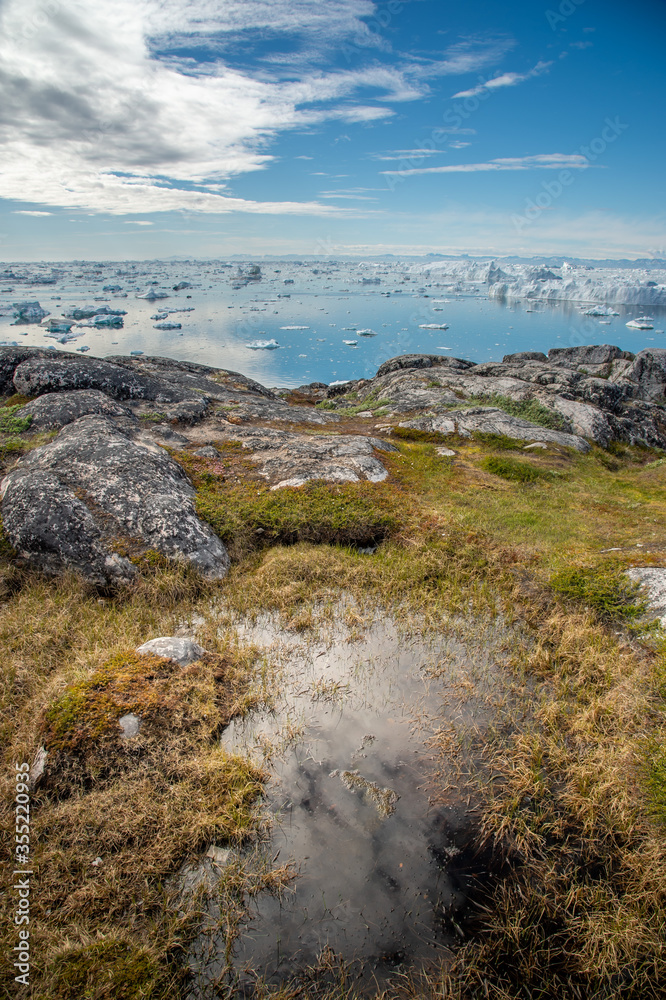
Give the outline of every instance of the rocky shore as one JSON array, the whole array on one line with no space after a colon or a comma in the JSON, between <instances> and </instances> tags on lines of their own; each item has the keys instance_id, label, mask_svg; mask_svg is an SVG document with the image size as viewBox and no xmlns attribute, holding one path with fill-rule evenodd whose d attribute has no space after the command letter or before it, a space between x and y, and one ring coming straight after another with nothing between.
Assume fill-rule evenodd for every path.
<instances>
[{"instance_id":1,"label":"rocky shore","mask_svg":"<svg viewBox=\"0 0 666 1000\"><path fill-rule=\"evenodd\" d=\"M231 564L223 543L195 511L195 489L173 453L197 456L214 473L219 446L236 442L257 478L275 490L317 480L334 483L379 482L388 476L382 457L396 448L390 439L397 427L442 438L498 435L536 447L574 449L580 452L618 442L666 449L666 349L648 349L633 355L614 346L602 345L506 355L502 362L480 363L435 355L404 355L383 363L374 377L329 387L319 382L292 390L269 389L236 372L158 357L92 357L35 348L0 348L0 389L23 438L49 431L54 437L24 454L2 479L2 519L10 542L21 560L53 575L74 569L96 585L129 581L137 572L130 555L150 550L191 564L209 579L223 578Z\"/></svg>"}]
</instances>

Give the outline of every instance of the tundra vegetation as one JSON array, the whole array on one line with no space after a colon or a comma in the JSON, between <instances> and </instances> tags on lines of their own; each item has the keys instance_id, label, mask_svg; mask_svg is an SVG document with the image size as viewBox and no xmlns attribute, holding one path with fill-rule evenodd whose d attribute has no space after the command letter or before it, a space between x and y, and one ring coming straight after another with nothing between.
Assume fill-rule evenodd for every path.
<instances>
[{"instance_id":1,"label":"tundra vegetation","mask_svg":"<svg viewBox=\"0 0 666 1000\"><path fill-rule=\"evenodd\" d=\"M133 557L139 574L130 585L100 590L71 574L54 580L20 564L5 537L0 554L2 673L0 679L3 829L13 831L13 763L33 760L39 746L48 748L47 770L32 794L31 845L35 891L31 903L31 987L18 988L7 962L1 975L8 995L60 1000L164 1000L187 994L187 952L204 904L195 893L186 906L178 894L176 874L211 844L251 847L262 825L261 792L268 775L249 760L223 752L217 737L230 720L269 698L260 652L239 641L233 623L269 609L289 627L307 630L313 608L333 607L344 596L404 621L406 628L447 631L454 616L497 615L520 625L522 641L512 654L516 675L530 680L522 696L530 700L524 726L441 738L441 755L461 754L460 782L476 806L471 848L486 859L490 875L473 893L463 941L424 974L402 973L376 996L457 1000L538 998L657 998L666 993L666 643L623 571L635 565L666 566L666 500L662 452L626 445L582 454L557 445L516 457L516 441L488 435L458 439L404 429L392 437L399 450L381 457L390 473L384 483L313 484L272 490L252 472L240 448L221 440L214 460L172 450L195 484L197 510L228 546L233 566L224 581L204 581L195 570L151 553ZM279 987L258 987L257 995L283 1000L355 997L353 978L332 953L298 980ZM294 875L288 864L253 874L236 863L225 868L219 891L231 939L245 898L260 891L281 892ZM186 667L135 650L149 637L174 634L193 620L207 655ZM5 468L22 452L48 438L23 434L12 398L0 417L0 457ZM11 893L4 893L1 947L7 957L15 943ZM140 715L144 723L136 740L123 741L116 719L127 712ZM13 833L5 842L5 871L13 869ZM437 453L443 441L456 452L454 460ZM370 559L358 550L369 543L379 546Z\"/></svg>"}]
</instances>

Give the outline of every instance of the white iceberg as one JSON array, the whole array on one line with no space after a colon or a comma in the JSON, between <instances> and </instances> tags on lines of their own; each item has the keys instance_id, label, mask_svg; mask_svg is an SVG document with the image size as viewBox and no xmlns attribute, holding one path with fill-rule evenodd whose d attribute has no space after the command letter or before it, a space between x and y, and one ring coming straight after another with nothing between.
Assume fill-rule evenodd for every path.
<instances>
[{"instance_id":1,"label":"white iceberg","mask_svg":"<svg viewBox=\"0 0 666 1000\"><path fill-rule=\"evenodd\" d=\"M257 340L245 345L248 349L255 350L273 350L279 348L280 346L276 340L271 339L269 340Z\"/></svg>"},{"instance_id":2,"label":"white iceberg","mask_svg":"<svg viewBox=\"0 0 666 1000\"><path fill-rule=\"evenodd\" d=\"M290 325L280 327L281 330L307 330L311 328L308 326Z\"/></svg>"},{"instance_id":3,"label":"white iceberg","mask_svg":"<svg viewBox=\"0 0 666 1000\"><path fill-rule=\"evenodd\" d=\"M448 324L438 324L432 323L434 324L420 324L418 329L435 330L446 330L449 328Z\"/></svg>"},{"instance_id":4,"label":"white iceberg","mask_svg":"<svg viewBox=\"0 0 666 1000\"><path fill-rule=\"evenodd\" d=\"M654 327L654 320L650 317L646 316L642 316L629 321L625 324L628 328L640 330L652 330Z\"/></svg>"},{"instance_id":5,"label":"white iceberg","mask_svg":"<svg viewBox=\"0 0 666 1000\"><path fill-rule=\"evenodd\" d=\"M150 302L167 298L169 296L167 292L162 291L152 288L150 290L144 293L138 293L136 296L137 299L143 299Z\"/></svg>"}]
</instances>

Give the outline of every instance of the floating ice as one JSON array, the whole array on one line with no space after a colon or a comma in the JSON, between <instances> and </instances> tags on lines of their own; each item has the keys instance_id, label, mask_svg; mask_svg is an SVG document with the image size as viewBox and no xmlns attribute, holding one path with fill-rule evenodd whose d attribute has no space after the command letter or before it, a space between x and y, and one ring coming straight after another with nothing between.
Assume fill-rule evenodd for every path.
<instances>
[{"instance_id":1,"label":"floating ice","mask_svg":"<svg viewBox=\"0 0 666 1000\"><path fill-rule=\"evenodd\" d=\"M269 340L257 340L245 345L248 349L257 350L263 349L268 350L273 350L279 348L280 346L276 340L271 339Z\"/></svg>"},{"instance_id":2,"label":"floating ice","mask_svg":"<svg viewBox=\"0 0 666 1000\"><path fill-rule=\"evenodd\" d=\"M309 326L289 325L286 326L281 326L280 329L283 330L307 330L311 328Z\"/></svg>"},{"instance_id":3,"label":"floating ice","mask_svg":"<svg viewBox=\"0 0 666 1000\"><path fill-rule=\"evenodd\" d=\"M377 335L376 332L369 328L367 329L360 329L356 331L359 336L368 337L373 337Z\"/></svg>"},{"instance_id":4,"label":"floating ice","mask_svg":"<svg viewBox=\"0 0 666 1000\"><path fill-rule=\"evenodd\" d=\"M343 340L343 343L349 346L355 346L357 345L357 341L355 340Z\"/></svg>"},{"instance_id":5,"label":"floating ice","mask_svg":"<svg viewBox=\"0 0 666 1000\"><path fill-rule=\"evenodd\" d=\"M147 301L154 301L164 299L169 297L169 293L152 288L150 290L144 293L137 293L136 298L139 299L143 299Z\"/></svg>"},{"instance_id":6,"label":"floating ice","mask_svg":"<svg viewBox=\"0 0 666 1000\"><path fill-rule=\"evenodd\" d=\"M159 321L164 320L168 317L169 313L168 311L161 313L157 313L150 317L152 321Z\"/></svg>"},{"instance_id":7,"label":"floating ice","mask_svg":"<svg viewBox=\"0 0 666 1000\"><path fill-rule=\"evenodd\" d=\"M43 309L38 301L25 301L23 302L13 303L17 323L40 323L46 316L50 315L49 311Z\"/></svg>"},{"instance_id":8,"label":"floating ice","mask_svg":"<svg viewBox=\"0 0 666 1000\"><path fill-rule=\"evenodd\" d=\"M77 321L90 319L95 317L104 315L113 316L123 316L127 314L127 310L113 309L107 306L100 307L98 306L86 306L82 307L74 307L63 314L66 317Z\"/></svg>"},{"instance_id":9,"label":"floating ice","mask_svg":"<svg viewBox=\"0 0 666 1000\"><path fill-rule=\"evenodd\" d=\"M163 330L163 331L172 330L182 329L182 324L178 323L165 322L162 322L154 324L154 329Z\"/></svg>"},{"instance_id":10,"label":"floating ice","mask_svg":"<svg viewBox=\"0 0 666 1000\"><path fill-rule=\"evenodd\" d=\"M654 327L654 322L653 318L646 316L642 316L629 321L625 324L628 328L642 330L652 330Z\"/></svg>"},{"instance_id":11,"label":"floating ice","mask_svg":"<svg viewBox=\"0 0 666 1000\"><path fill-rule=\"evenodd\" d=\"M73 321L52 318L44 324L44 328L54 333L68 333L71 329L73 325Z\"/></svg>"},{"instance_id":12,"label":"floating ice","mask_svg":"<svg viewBox=\"0 0 666 1000\"><path fill-rule=\"evenodd\" d=\"M449 328L448 324L420 324L418 329L435 330L446 330Z\"/></svg>"}]
</instances>

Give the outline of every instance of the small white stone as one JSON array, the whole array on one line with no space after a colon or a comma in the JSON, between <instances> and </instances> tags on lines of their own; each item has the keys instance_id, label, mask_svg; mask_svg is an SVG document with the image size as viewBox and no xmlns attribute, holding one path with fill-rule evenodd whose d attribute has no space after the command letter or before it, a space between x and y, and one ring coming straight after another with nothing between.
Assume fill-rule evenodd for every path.
<instances>
[{"instance_id":1,"label":"small white stone","mask_svg":"<svg viewBox=\"0 0 666 1000\"><path fill-rule=\"evenodd\" d=\"M120 718L117 722L123 731L121 738L124 739L128 739L138 735L141 727L142 721L140 717L132 713L128 713Z\"/></svg>"},{"instance_id":2,"label":"small white stone","mask_svg":"<svg viewBox=\"0 0 666 1000\"><path fill-rule=\"evenodd\" d=\"M541 449L546 450L548 446L543 442L534 442L523 447L523 450L528 450Z\"/></svg>"},{"instance_id":3,"label":"small white stone","mask_svg":"<svg viewBox=\"0 0 666 1000\"><path fill-rule=\"evenodd\" d=\"M168 637L159 637L149 641L136 648L137 653L150 653L176 661L179 665L184 666L201 658L205 651L199 644L188 638L172 636Z\"/></svg>"},{"instance_id":4,"label":"small white stone","mask_svg":"<svg viewBox=\"0 0 666 1000\"><path fill-rule=\"evenodd\" d=\"M457 454L452 450L444 446L439 446L441 447L437 447L437 454L443 457L453 457Z\"/></svg>"}]
</instances>

